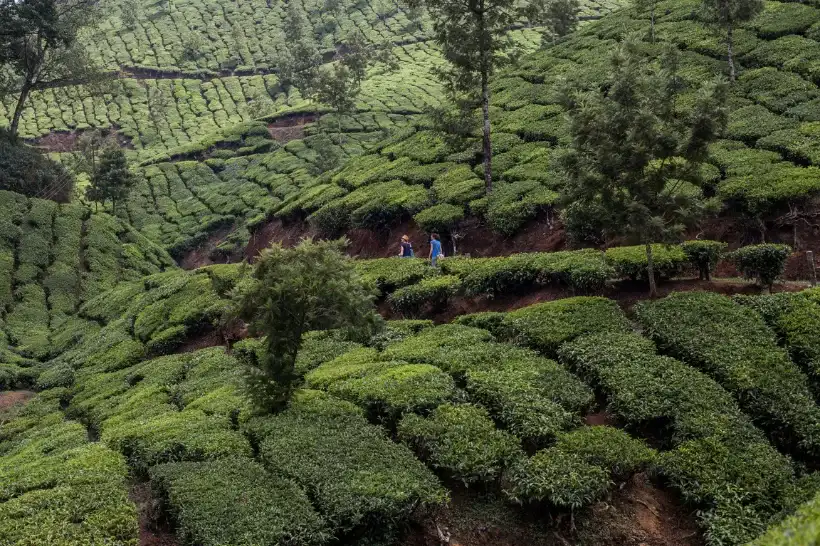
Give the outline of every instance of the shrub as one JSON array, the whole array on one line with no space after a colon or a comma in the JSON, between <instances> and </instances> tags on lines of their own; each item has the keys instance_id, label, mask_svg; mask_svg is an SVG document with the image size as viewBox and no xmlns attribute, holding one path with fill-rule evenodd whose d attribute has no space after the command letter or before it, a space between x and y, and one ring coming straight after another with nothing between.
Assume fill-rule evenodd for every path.
<instances>
[{"instance_id":1,"label":"shrub","mask_svg":"<svg viewBox=\"0 0 820 546\"><path fill-rule=\"evenodd\" d=\"M397 343L426 329L434 327L434 323L429 320L416 320L404 319L387 321L384 329L369 340L369 345L375 347L381 351L392 344Z\"/></svg>"},{"instance_id":2,"label":"shrub","mask_svg":"<svg viewBox=\"0 0 820 546\"><path fill-rule=\"evenodd\" d=\"M340 398L352 401L367 409L371 415L386 416L390 420L394 420L404 413L430 410L455 398L456 392L452 377L434 366L423 364L397 364L389 366L377 366L366 369L360 377L352 377L330 383L327 389L330 393Z\"/></svg>"},{"instance_id":3,"label":"shrub","mask_svg":"<svg viewBox=\"0 0 820 546\"><path fill-rule=\"evenodd\" d=\"M422 280L418 283L398 289L389 296L388 300L393 308L397 311L405 314L414 315L420 312L423 306L428 305L435 309L445 306L450 296L458 292L461 282L458 277L449 275L430 277Z\"/></svg>"},{"instance_id":4,"label":"shrub","mask_svg":"<svg viewBox=\"0 0 820 546\"><path fill-rule=\"evenodd\" d=\"M547 501L556 506L575 509L591 503L604 495L612 485L613 476L623 479L649 465L655 457L654 451L648 448L640 441L632 438L622 431L613 428L612 427L583 427L559 436L554 446L539 452L529 459L522 459L513 464L505 476L506 485L505 492L510 498L519 502Z\"/></svg>"},{"instance_id":5,"label":"shrub","mask_svg":"<svg viewBox=\"0 0 820 546\"><path fill-rule=\"evenodd\" d=\"M775 281L784 271L786 261L791 253L791 249L788 245L766 244L760 244L743 247L731 253L730 258L744 277L748 279L755 279L762 285L768 287L770 291Z\"/></svg>"},{"instance_id":6,"label":"shrub","mask_svg":"<svg viewBox=\"0 0 820 546\"><path fill-rule=\"evenodd\" d=\"M549 356L555 355L560 345L583 334L606 331L610 332L629 331L630 324L616 302L600 297L574 297L530 306L508 313L504 320L504 326L516 340Z\"/></svg>"},{"instance_id":7,"label":"shrub","mask_svg":"<svg viewBox=\"0 0 820 546\"><path fill-rule=\"evenodd\" d=\"M447 404L438 407L426 418L413 414L406 415L398 425L399 438L410 445L435 468L441 469L467 484L477 481L490 481L496 479L507 463L521 454L519 442L513 435L497 429L484 408L472 405L453 405Z\"/></svg>"},{"instance_id":8,"label":"shrub","mask_svg":"<svg viewBox=\"0 0 820 546\"><path fill-rule=\"evenodd\" d=\"M442 203L423 210L414 216L414 220L423 231L430 233L440 232L441 233L449 233L455 229L459 223L464 217L464 211L463 207L446 203Z\"/></svg>"},{"instance_id":9,"label":"shrub","mask_svg":"<svg viewBox=\"0 0 820 546\"><path fill-rule=\"evenodd\" d=\"M707 372L736 397L742 408L753 416L758 423L772 433L773 439L793 449L810 454L820 451L820 412L809 392L806 378L789 359L786 351L778 347L773 333L753 310L741 307L726 297L709 293L677 293L657 302L637 304L636 311L638 319L662 350Z\"/></svg>"},{"instance_id":10,"label":"shrub","mask_svg":"<svg viewBox=\"0 0 820 546\"><path fill-rule=\"evenodd\" d=\"M797 128L778 131L760 139L757 144L758 147L777 152L781 154L786 158L801 164L820 165L820 146L818 142L820 135L820 122L815 121L800 124Z\"/></svg>"},{"instance_id":11,"label":"shrub","mask_svg":"<svg viewBox=\"0 0 820 546\"><path fill-rule=\"evenodd\" d=\"M701 280L711 280L711 276L723 252L726 248L728 244L722 242L703 240L693 240L684 242L681 246L688 260L693 267L698 270L699 274Z\"/></svg>"},{"instance_id":12,"label":"shrub","mask_svg":"<svg viewBox=\"0 0 820 546\"><path fill-rule=\"evenodd\" d=\"M532 445L544 445L558 433L580 424L580 413L592 405L594 396L590 389L552 360L522 356L516 357L512 355L499 366L470 369L466 372L467 389L472 399L487 407L495 418L516 435Z\"/></svg>"},{"instance_id":13,"label":"shrub","mask_svg":"<svg viewBox=\"0 0 820 546\"><path fill-rule=\"evenodd\" d=\"M820 493L814 499L801 506L797 513L789 517L782 522L773 526L769 531L751 543L750 546L799 546L819 543L820 539Z\"/></svg>"},{"instance_id":14,"label":"shrub","mask_svg":"<svg viewBox=\"0 0 820 546\"><path fill-rule=\"evenodd\" d=\"M396 257L367 260L357 260L353 263L360 275L366 280L374 283L382 295L386 295L402 287L416 283L428 276L435 274L435 270L421 258L400 258Z\"/></svg>"},{"instance_id":15,"label":"shrub","mask_svg":"<svg viewBox=\"0 0 820 546\"><path fill-rule=\"evenodd\" d=\"M634 280L647 278L647 259L645 245L609 248L605 253L606 259L614 268L619 277L627 277ZM658 244L653 244L652 249L654 270L657 278L671 278L680 274L683 270L687 260L687 256L681 247Z\"/></svg>"},{"instance_id":16,"label":"shrub","mask_svg":"<svg viewBox=\"0 0 820 546\"><path fill-rule=\"evenodd\" d=\"M314 369L320 365L362 346L358 343L344 340L342 336L336 332L318 331L311 331L302 336L302 345L296 360L295 369L297 374L302 375Z\"/></svg>"},{"instance_id":17,"label":"shrub","mask_svg":"<svg viewBox=\"0 0 820 546\"><path fill-rule=\"evenodd\" d=\"M329 537L322 520L313 509L306 494L293 482L268 473L257 463L249 459L234 458L202 463L189 462L160 465L150 470L152 487L167 504L177 524L177 532L182 542L214 546L225 544L246 545L289 543L295 545L317 545L326 543Z\"/></svg>"},{"instance_id":18,"label":"shrub","mask_svg":"<svg viewBox=\"0 0 820 546\"><path fill-rule=\"evenodd\" d=\"M389 441L383 429L369 424L361 417L353 415L327 416L294 408L275 416L260 418L267 433L259 446L260 458L268 469L294 480L305 489L334 531L341 532L357 529L377 533L390 532L419 505L437 505L447 500L447 494L432 474L406 447Z\"/></svg>"}]
</instances>

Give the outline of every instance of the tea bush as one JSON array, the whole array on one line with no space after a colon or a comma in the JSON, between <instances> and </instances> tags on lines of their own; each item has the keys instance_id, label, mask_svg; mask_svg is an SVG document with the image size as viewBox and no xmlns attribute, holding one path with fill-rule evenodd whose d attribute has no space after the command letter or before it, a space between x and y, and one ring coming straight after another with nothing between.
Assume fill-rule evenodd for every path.
<instances>
[{"instance_id":1,"label":"tea bush","mask_svg":"<svg viewBox=\"0 0 820 546\"><path fill-rule=\"evenodd\" d=\"M630 324L616 302L600 297L574 297L534 305L507 313L502 325L516 341L533 348L548 356L554 356L561 344L584 334L603 331L614 332L631 330Z\"/></svg>"},{"instance_id":2,"label":"tea bush","mask_svg":"<svg viewBox=\"0 0 820 546\"><path fill-rule=\"evenodd\" d=\"M725 251L727 244L722 242L703 240L693 240L684 242L681 246L689 262L698 272L701 280L710 280L712 275L723 252Z\"/></svg>"},{"instance_id":3,"label":"tea bush","mask_svg":"<svg viewBox=\"0 0 820 546\"><path fill-rule=\"evenodd\" d=\"M613 266L618 277L635 279L648 278L646 248L642 245L629 247L616 247L607 249L605 253L607 262ZM663 279L669 279L682 273L688 260L687 255L680 246L669 246L658 244L653 244L652 249L654 270L656 277Z\"/></svg>"},{"instance_id":4,"label":"tea bush","mask_svg":"<svg viewBox=\"0 0 820 546\"><path fill-rule=\"evenodd\" d=\"M374 283L384 296L402 287L416 283L436 272L423 260L419 258L384 258L371 260L358 260L353 263L363 279Z\"/></svg>"},{"instance_id":5,"label":"tea bush","mask_svg":"<svg viewBox=\"0 0 820 546\"><path fill-rule=\"evenodd\" d=\"M404 446L390 442L382 428L368 424L362 417L351 414L333 416L293 408L275 416L260 418L264 422L254 426L262 426L267 434L259 445L260 458L269 470L294 480L304 488L328 523L332 531L342 533L356 529L388 533L409 516L416 507L437 505L447 500L447 494L438 481Z\"/></svg>"},{"instance_id":6,"label":"tea bush","mask_svg":"<svg viewBox=\"0 0 820 546\"><path fill-rule=\"evenodd\" d=\"M391 305L396 311L410 315L417 315L425 305L430 305L434 309L443 308L447 303L450 296L457 293L462 282L458 277L450 275L431 277L424 279L417 283L398 289L387 298Z\"/></svg>"},{"instance_id":7,"label":"tea bush","mask_svg":"<svg viewBox=\"0 0 820 546\"><path fill-rule=\"evenodd\" d=\"M741 307L727 297L708 293L677 293L656 302L638 304L636 311L638 319L661 349L707 372L736 397L741 407L752 415L761 426L770 431L778 442L805 453L816 453L820 444L820 412L809 391L806 376L789 360L787 352L777 346L774 335L754 311Z\"/></svg>"},{"instance_id":8,"label":"tea bush","mask_svg":"<svg viewBox=\"0 0 820 546\"><path fill-rule=\"evenodd\" d=\"M580 415L594 403L594 396L591 390L555 362L547 359L527 357L520 358L510 355L498 365L491 367L468 369L466 373L466 388L472 399L487 407L495 418L516 435L532 445L545 445L560 431L569 429L580 424Z\"/></svg>"},{"instance_id":9,"label":"tea bush","mask_svg":"<svg viewBox=\"0 0 820 546\"><path fill-rule=\"evenodd\" d=\"M497 429L484 408L472 405L445 405L438 406L427 418L412 413L403 417L398 426L398 436L434 467L442 470L467 484L477 481L491 481L497 478L504 467L512 460L521 455L519 441L510 433Z\"/></svg>"},{"instance_id":10,"label":"tea bush","mask_svg":"<svg viewBox=\"0 0 820 546\"><path fill-rule=\"evenodd\" d=\"M609 409L631 429L640 431L651 430L667 449L657 461L658 471L691 502L705 507L700 522L712 544L740 543L753 537L788 503L787 498L793 487L790 460L777 452L741 410L730 394L706 375L674 359L656 354L654 343L633 333L600 333L581 337L561 347L561 359L598 387L607 397ZM741 499L732 492L739 490L746 492Z\"/></svg>"},{"instance_id":11,"label":"tea bush","mask_svg":"<svg viewBox=\"0 0 820 546\"><path fill-rule=\"evenodd\" d=\"M152 487L170 508L170 513L177 523L177 534L183 542L214 546L228 543L239 545L276 544L283 541L295 545L317 545L326 543L330 537L322 520L314 510L306 494L293 482L268 473L257 463L250 459L230 458L217 461L197 463L192 462L164 464L152 468L150 472Z\"/></svg>"},{"instance_id":12,"label":"tea bush","mask_svg":"<svg viewBox=\"0 0 820 546\"><path fill-rule=\"evenodd\" d=\"M764 244L743 247L731 253L730 257L745 278L757 280L762 285L771 289L775 281L784 272L786 260L791 253L791 248L786 245Z\"/></svg>"},{"instance_id":13,"label":"tea bush","mask_svg":"<svg viewBox=\"0 0 820 546\"><path fill-rule=\"evenodd\" d=\"M780 523L774 526L762 536L753 541L749 546L797 546L815 543L820 539L820 505L820 494L814 499L802 506L796 513Z\"/></svg>"},{"instance_id":14,"label":"tea bush","mask_svg":"<svg viewBox=\"0 0 820 546\"><path fill-rule=\"evenodd\" d=\"M648 466L655 459L655 453L640 441L632 438L622 431L610 427L594 426L580 428L559 436L554 446L538 452L531 458L523 458L513 464L505 475L505 493L513 500L520 502L546 501L555 506L576 509L600 499L614 485L613 478L624 479Z\"/></svg>"}]
</instances>

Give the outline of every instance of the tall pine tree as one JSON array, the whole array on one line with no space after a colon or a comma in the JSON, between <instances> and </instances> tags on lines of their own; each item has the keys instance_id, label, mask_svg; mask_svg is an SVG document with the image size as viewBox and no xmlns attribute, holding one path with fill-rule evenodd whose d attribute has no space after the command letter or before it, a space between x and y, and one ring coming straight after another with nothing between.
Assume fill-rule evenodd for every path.
<instances>
[{"instance_id":1,"label":"tall pine tree","mask_svg":"<svg viewBox=\"0 0 820 546\"><path fill-rule=\"evenodd\" d=\"M601 90L575 92L567 97L572 143L564 164L569 180L566 196L567 202L596 207L604 217L600 218L607 236L627 237L645 246L651 296L656 294L652 248L652 243L678 242L687 227L695 223L705 209L706 201L702 190L701 167L708 155L708 145L719 137L727 121L726 96L728 87L721 81L710 82L697 89L694 106L687 110L680 99L686 90L676 72L676 52L670 48L660 59L649 60L641 53L643 44L630 41L618 46L612 56L608 79Z\"/></svg>"},{"instance_id":2,"label":"tall pine tree","mask_svg":"<svg viewBox=\"0 0 820 546\"><path fill-rule=\"evenodd\" d=\"M709 24L717 26L725 31L730 80L734 82L736 78L736 71L733 46L734 40L734 30L741 24L755 18L764 8L764 0L703 0L703 4L705 19Z\"/></svg>"}]
</instances>

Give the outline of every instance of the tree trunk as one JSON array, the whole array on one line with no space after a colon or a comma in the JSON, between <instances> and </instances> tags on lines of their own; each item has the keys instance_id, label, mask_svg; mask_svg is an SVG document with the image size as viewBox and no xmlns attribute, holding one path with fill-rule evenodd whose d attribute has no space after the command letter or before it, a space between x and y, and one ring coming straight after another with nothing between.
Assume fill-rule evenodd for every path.
<instances>
[{"instance_id":1,"label":"tree trunk","mask_svg":"<svg viewBox=\"0 0 820 546\"><path fill-rule=\"evenodd\" d=\"M482 72L481 78L482 94L483 133L483 156L484 176L486 191L488 194L492 192L492 151L490 129L491 131L489 112L490 90L489 92L488 74L489 68L487 67Z\"/></svg>"},{"instance_id":2,"label":"tree trunk","mask_svg":"<svg viewBox=\"0 0 820 546\"><path fill-rule=\"evenodd\" d=\"M649 283L649 297L657 297L657 290L655 278L654 273L654 265L653 258L652 247L651 243L646 243L645 250L646 248L647 264L647 271Z\"/></svg>"},{"instance_id":3,"label":"tree trunk","mask_svg":"<svg viewBox=\"0 0 820 546\"><path fill-rule=\"evenodd\" d=\"M9 129L11 136L16 136L18 133L20 120L26 103L32 87L31 81L26 81L21 89Z\"/></svg>"},{"instance_id":4,"label":"tree trunk","mask_svg":"<svg viewBox=\"0 0 820 546\"><path fill-rule=\"evenodd\" d=\"M342 114L338 112L337 117L337 122L338 136L337 141L339 146L341 146L343 137L342 132Z\"/></svg>"},{"instance_id":5,"label":"tree trunk","mask_svg":"<svg viewBox=\"0 0 820 546\"><path fill-rule=\"evenodd\" d=\"M727 29L727 41L728 61L730 73L730 81L733 82L736 80L736 72L734 63L733 46L733 28L731 23L729 23Z\"/></svg>"}]
</instances>

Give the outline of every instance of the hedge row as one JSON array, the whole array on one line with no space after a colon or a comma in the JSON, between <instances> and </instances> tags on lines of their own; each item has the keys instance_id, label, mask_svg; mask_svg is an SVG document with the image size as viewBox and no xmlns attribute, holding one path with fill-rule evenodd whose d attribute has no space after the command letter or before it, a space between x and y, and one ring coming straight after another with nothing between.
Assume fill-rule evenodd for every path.
<instances>
[{"instance_id":1,"label":"hedge row","mask_svg":"<svg viewBox=\"0 0 820 546\"><path fill-rule=\"evenodd\" d=\"M256 418L245 426L259 441L259 455L265 466L271 471L287 477L303 487L335 533L370 533L389 537L396 532L396 527L418 507L439 505L447 500L446 492L426 467L414 457L409 449L388 439L383 429L369 424L355 409L346 408L321 397L297 400L294 407L278 415Z\"/></svg>"},{"instance_id":2,"label":"hedge row","mask_svg":"<svg viewBox=\"0 0 820 546\"><path fill-rule=\"evenodd\" d=\"M775 332L787 348L793 361L798 364L808 377L816 399L820 400L820 337L816 336L820 328L820 295L817 290L809 290L799 293L783 293L774 295L752 296L736 296L734 301L755 309Z\"/></svg>"},{"instance_id":3,"label":"hedge row","mask_svg":"<svg viewBox=\"0 0 820 546\"><path fill-rule=\"evenodd\" d=\"M304 491L293 482L268 473L252 459L230 458L217 461L172 463L156 466L150 470L152 488L166 504L177 525L177 535L182 542L213 546L228 544L245 546L286 543L296 546L320 545L328 542L329 534L321 517L316 513Z\"/></svg>"},{"instance_id":4,"label":"hedge row","mask_svg":"<svg viewBox=\"0 0 820 546\"><path fill-rule=\"evenodd\" d=\"M604 332L581 337L560 347L561 359L606 395L610 411L630 429L638 431L652 430L653 438L666 448L657 461L659 471L690 502L702 507L700 521L710 545L742 544L758 535L788 502L794 486L790 461L776 451L742 411L730 393L705 374L677 360L657 354L653 342L632 333L613 333Z\"/></svg>"},{"instance_id":5,"label":"hedge row","mask_svg":"<svg viewBox=\"0 0 820 546\"><path fill-rule=\"evenodd\" d=\"M589 504L603 497L615 484L613 479L624 480L633 474L647 468L656 456L655 451L620 430L603 426L589 426L559 435L554 446L538 452L530 458L521 458L513 464L505 474L505 492L510 499L521 503L545 501L552 505L562 508L576 509Z\"/></svg>"},{"instance_id":6,"label":"hedge row","mask_svg":"<svg viewBox=\"0 0 820 546\"><path fill-rule=\"evenodd\" d=\"M21 409L10 415L5 415L0 441L0 535L7 544L50 544L65 546L76 544L113 543L134 546L138 543L137 510L127 497L128 470L123 456L98 443L89 443L86 429L80 423L65 420L60 408L61 401L67 394L63 389L42 392Z\"/></svg>"},{"instance_id":7,"label":"hedge row","mask_svg":"<svg viewBox=\"0 0 820 546\"><path fill-rule=\"evenodd\" d=\"M820 411L810 393L806 376L790 361L786 351L778 347L773 333L753 310L739 306L727 297L710 293L678 293L656 302L644 302L635 307L638 319L662 350L707 372L736 397L741 407L752 415L763 428L769 431L776 442L806 455L820 452Z\"/></svg>"}]
</instances>

